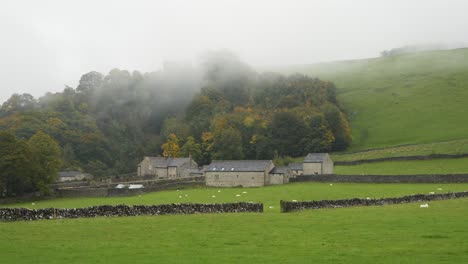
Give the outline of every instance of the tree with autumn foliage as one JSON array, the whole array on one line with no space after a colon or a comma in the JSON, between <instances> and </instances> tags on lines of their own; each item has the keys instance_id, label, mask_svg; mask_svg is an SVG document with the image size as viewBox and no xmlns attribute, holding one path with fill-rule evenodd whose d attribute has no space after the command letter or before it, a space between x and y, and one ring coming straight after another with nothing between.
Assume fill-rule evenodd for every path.
<instances>
[{"instance_id":1,"label":"tree with autumn foliage","mask_svg":"<svg viewBox=\"0 0 468 264\"><path fill-rule=\"evenodd\" d=\"M179 142L180 142L176 135L177 134L171 133L168 137L167 141L162 146L163 152L163 156L166 157L179 157L180 155L180 149Z\"/></svg>"}]
</instances>

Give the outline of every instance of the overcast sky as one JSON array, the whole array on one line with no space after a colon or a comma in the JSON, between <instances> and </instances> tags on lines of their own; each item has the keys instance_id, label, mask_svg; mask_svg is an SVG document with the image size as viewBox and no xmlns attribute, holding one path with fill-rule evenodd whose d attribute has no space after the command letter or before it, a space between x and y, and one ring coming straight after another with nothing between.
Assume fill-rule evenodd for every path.
<instances>
[{"instance_id":1,"label":"overcast sky","mask_svg":"<svg viewBox=\"0 0 468 264\"><path fill-rule=\"evenodd\" d=\"M257 66L312 63L324 61L376 57L381 50L407 45L432 43L451 44L468 43L468 1L464 0L335 0L288 0L280 1L268 0L230 1L216 0L198 1L78 0L73 1L33 0L3 0L0 12L0 103L6 100L13 93L30 93L37 97L48 91L54 92L62 90L65 84L75 88L81 75L92 70L107 73L113 68L146 71L157 71L165 60L193 61L206 50L231 49L250 65Z\"/></svg>"}]
</instances>

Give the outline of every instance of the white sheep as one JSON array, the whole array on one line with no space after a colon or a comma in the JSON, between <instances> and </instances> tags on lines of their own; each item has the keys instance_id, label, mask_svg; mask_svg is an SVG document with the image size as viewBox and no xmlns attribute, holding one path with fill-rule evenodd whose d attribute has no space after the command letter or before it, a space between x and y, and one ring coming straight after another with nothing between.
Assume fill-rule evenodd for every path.
<instances>
[{"instance_id":1,"label":"white sheep","mask_svg":"<svg viewBox=\"0 0 468 264\"><path fill-rule=\"evenodd\" d=\"M217 196L213 195L211 196L214 198Z\"/></svg>"},{"instance_id":2,"label":"white sheep","mask_svg":"<svg viewBox=\"0 0 468 264\"><path fill-rule=\"evenodd\" d=\"M440 188L437 188L438 191L442 191L444 189Z\"/></svg>"},{"instance_id":3,"label":"white sheep","mask_svg":"<svg viewBox=\"0 0 468 264\"><path fill-rule=\"evenodd\" d=\"M241 192L244 194L247 194L247 192L245 191Z\"/></svg>"},{"instance_id":4,"label":"white sheep","mask_svg":"<svg viewBox=\"0 0 468 264\"><path fill-rule=\"evenodd\" d=\"M236 197L240 197L241 195L240 194L236 194Z\"/></svg>"},{"instance_id":5,"label":"white sheep","mask_svg":"<svg viewBox=\"0 0 468 264\"><path fill-rule=\"evenodd\" d=\"M431 195L435 194L435 192L429 192L430 196Z\"/></svg>"},{"instance_id":6,"label":"white sheep","mask_svg":"<svg viewBox=\"0 0 468 264\"><path fill-rule=\"evenodd\" d=\"M428 208L429 206L427 203L426 204L422 204L421 203L420 208Z\"/></svg>"},{"instance_id":7,"label":"white sheep","mask_svg":"<svg viewBox=\"0 0 468 264\"><path fill-rule=\"evenodd\" d=\"M331 184L330 182L330 186L333 186L332 182Z\"/></svg>"}]
</instances>

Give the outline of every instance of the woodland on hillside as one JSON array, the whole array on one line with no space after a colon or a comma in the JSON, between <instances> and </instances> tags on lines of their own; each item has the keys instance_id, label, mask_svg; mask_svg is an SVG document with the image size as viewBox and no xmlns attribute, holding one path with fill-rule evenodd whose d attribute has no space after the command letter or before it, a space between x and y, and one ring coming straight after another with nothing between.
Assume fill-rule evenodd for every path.
<instances>
[{"instance_id":1,"label":"woodland on hillside","mask_svg":"<svg viewBox=\"0 0 468 264\"><path fill-rule=\"evenodd\" d=\"M40 131L58 143L61 153L61 169L79 169L98 176L133 172L144 155L186 156L191 154L200 165L209 163L213 159L270 159L283 156L297 157L310 152L324 152L344 149L351 143L351 131L346 117L336 97L336 88L333 83L298 74L289 76L273 73L258 73L229 52L216 52L205 56L198 67L176 64L166 64L159 72L143 73L115 69L106 75L96 72L83 74L76 88L67 87L60 93L49 93L37 99L28 94L16 94L3 104L0 110L0 130L8 133L18 140L27 140Z\"/></svg>"}]
</instances>

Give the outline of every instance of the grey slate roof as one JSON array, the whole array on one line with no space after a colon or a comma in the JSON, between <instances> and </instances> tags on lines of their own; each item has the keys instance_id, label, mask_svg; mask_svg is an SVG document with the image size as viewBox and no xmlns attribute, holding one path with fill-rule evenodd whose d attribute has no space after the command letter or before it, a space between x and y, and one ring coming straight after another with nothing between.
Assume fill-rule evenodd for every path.
<instances>
[{"instance_id":1,"label":"grey slate roof","mask_svg":"<svg viewBox=\"0 0 468 264\"><path fill-rule=\"evenodd\" d=\"M270 174L285 174L289 169L290 171L290 168L285 166L283 167L276 167L271 170Z\"/></svg>"},{"instance_id":2,"label":"grey slate roof","mask_svg":"<svg viewBox=\"0 0 468 264\"><path fill-rule=\"evenodd\" d=\"M302 163L289 163L288 167L292 169L290 170L301 171L303 170L303 166Z\"/></svg>"},{"instance_id":3,"label":"grey slate roof","mask_svg":"<svg viewBox=\"0 0 468 264\"><path fill-rule=\"evenodd\" d=\"M328 153L309 153L305 158L303 162L308 163L320 163L324 161L328 157Z\"/></svg>"},{"instance_id":4,"label":"grey slate roof","mask_svg":"<svg viewBox=\"0 0 468 264\"><path fill-rule=\"evenodd\" d=\"M153 166L155 167L162 168L173 167L177 167L184 164L184 163L188 163L190 162L190 158L184 158L164 157L147 157L150 161Z\"/></svg>"},{"instance_id":5,"label":"grey slate roof","mask_svg":"<svg viewBox=\"0 0 468 264\"><path fill-rule=\"evenodd\" d=\"M220 171L225 171L246 172L258 172L268 170L273 161L270 160L215 160L208 166L206 170L207 172Z\"/></svg>"},{"instance_id":6,"label":"grey slate roof","mask_svg":"<svg viewBox=\"0 0 468 264\"><path fill-rule=\"evenodd\" d=\"M58 175L60 177L66 178L69 177L76 177L82 175L82 172L78 171L61 171L63 172L59 172Z\"/></svg>"}]
</instances>

